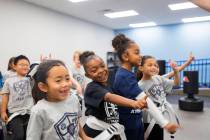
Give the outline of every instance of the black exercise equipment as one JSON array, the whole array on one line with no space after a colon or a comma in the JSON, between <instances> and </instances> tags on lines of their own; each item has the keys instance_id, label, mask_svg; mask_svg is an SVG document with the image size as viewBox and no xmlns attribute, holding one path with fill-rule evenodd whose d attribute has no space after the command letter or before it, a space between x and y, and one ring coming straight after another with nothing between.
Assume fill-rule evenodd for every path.
<instances>
[{"instance_id":1,"label":"black exercise equipment","mask_svg":"<svg viewBox=\"0 0 210 140\"><path fill-rule=\"evenodd\" d=\"M194 94L198 94L199 90L198 79L198 71L184 71L184 79L185 79L184 83L183 92L187 94L187 96L179 99L179 108L182 110L188 111L192 111L196 112L199 111L203 111L203 106L204 102L200 98L195 96Z\"/></svg>"},{"instance_id":2,"label":"black exercise equipment","mask_svg":"<svg viewBox=\"0 0 210 140\"><path fill-rule=\"evenodd\" d=\"M157 62L159 66L159 75L164 75L166 72L166 61L164 60L157 60Z\"/></svg>"}]
</instances>

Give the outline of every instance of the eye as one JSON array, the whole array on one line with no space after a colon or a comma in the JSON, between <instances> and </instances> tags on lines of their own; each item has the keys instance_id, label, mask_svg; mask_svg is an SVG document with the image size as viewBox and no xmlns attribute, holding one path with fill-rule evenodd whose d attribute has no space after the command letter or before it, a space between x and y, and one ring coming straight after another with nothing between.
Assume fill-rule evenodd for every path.
<instances>
[{"instance_id":1,"label":"eye","mask_svg":"<svg viewBox=\"0 0 210 140\"><path fill-rule=\"evenodd\" d=\"M92 68L94 69L90 69L92 70L89 72L94 73L98 70L96 68Z\"/></svg>"},{"instance_id":2,"label":"eye","mask_svg":"<svg viewBox=\"0 0 210 140\"><path fill-rule=\"evenodd\" d=\"M66 77L66 80L69 81L70 81L70 77Z\"/></svg>"},{"instance_id":3,"label":"eye","mask_svg":"<svg viewBox=\"0 0 210 140\"><path fill-rule=\"evenodd\" d=\"M54 81L57 83L60 83L62 81L59 79Z\"/></svg>"}]
</instances>

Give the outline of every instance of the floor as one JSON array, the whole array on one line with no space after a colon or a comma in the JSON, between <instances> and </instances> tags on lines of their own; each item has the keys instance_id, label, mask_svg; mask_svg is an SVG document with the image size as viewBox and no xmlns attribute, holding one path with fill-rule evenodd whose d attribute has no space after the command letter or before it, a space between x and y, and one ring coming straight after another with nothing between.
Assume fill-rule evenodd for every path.
<instances>
[{"instance_id":1,"label":"floor","mask_svg":"<svg viewBox=\"0 0 210 140\"><path fill-rule=\"evenodd\" d=\"M178 114L180 119L181 126L181 130L180 128L175 135L175 136L174 140L210 140L210 97L208 97L200 96L200 98L204 100L204 111L202 112L195 112L183 111L179 109L177 104L180 97L180 95L170 95L166 98L168 98L168 101L172 103L174 108ZM165 131L164 140L171 140L170 135L166 132Z\"/></svg>"},{"instance_id":2,"label":"floor","mask_svg":"<svg viewBox=\"0 0 210 140\"><path fill-rule=\"evenodd\" d=\"M204 111L202 112L197 112L181 111L178 107L178 99L183 96L181 95L169 95L168 97L167 95L167 100L172 104L179 117L181 126L181 129L178 130L174 136L176 137L173 140L210 140L210 96L200 96L200 98L204 100ZM164 140L172 140L170 137L170 136L166 131L164 134ZM86 123L85 122L85 116L82 120L82 124Z\"/></svg>"}]
</instances>

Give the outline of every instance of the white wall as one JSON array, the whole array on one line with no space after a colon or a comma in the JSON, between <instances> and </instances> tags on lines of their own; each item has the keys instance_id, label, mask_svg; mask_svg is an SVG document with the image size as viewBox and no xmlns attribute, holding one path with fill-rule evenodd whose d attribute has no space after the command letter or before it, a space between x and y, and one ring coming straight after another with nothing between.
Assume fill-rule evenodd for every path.
<instances>
[{"instance_id":1,"label":"white wall","mask_svg":"<svg viewBox=\"0 0 210 140\"><path fill-rule=\"evenodd\" d=\"M166 25L153 27L143 28L138 28L127 30L117 30L116 33L123 33L130 38L134 40L139 44L141 49L142 55L150 55L154 56L158 59L163 59L167 60L171 59L176 60L186 60L191 51L192 52L196 59L203 59L210 58L210 21L205 21L207 22L198 22L194 23L182 24Z\"/></svg>"},{"instance_id":2,"label":"white wall","mask_svg":"<svg viewBox=\"0 0 210 140\"><path fill-rule=\"evenodd\" d=\"M114 35L113 30L106 28L90 23L65 15L18 0L0 0L0 71L6 71L8 61L10 57L20 55L18 54L23 54L29 57L32 62L38 61L41 53L46 56L51 53L54 58L60 59L64 61L67 65L70 65L72 61L72 55L73 51L78 50L90 50L95 51L95 53L99 55L105 60L106 58L106 52L112 50L111 41Z\"/></svg>"}]
</instances>

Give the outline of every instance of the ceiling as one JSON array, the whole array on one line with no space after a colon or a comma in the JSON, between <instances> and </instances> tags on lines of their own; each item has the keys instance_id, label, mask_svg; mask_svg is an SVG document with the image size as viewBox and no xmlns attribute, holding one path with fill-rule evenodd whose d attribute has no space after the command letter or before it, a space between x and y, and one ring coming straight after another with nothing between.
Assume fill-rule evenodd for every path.
<instances>
[{"instance_id":1,"label":"ceiling","mask_svg":"<svg viewBox=\"0 0 210 140\"><path fill-rule=\"evenodd\" d=\"M195 8L184 10L172 11L168 8L168 4L180 3L181 2L185 2L188 0L90 0L85 2L77 3L73 3L66 0L24 0L24 1L54 10L77 18L107 27L113 29L122 29L129 28L129 24L133 23L144 22L148 22L152 21L157 23L159 25L174 24L181 23L181 18L188 18L198 16L209 16L210 13L200 8ZM115 12L129 10L134 10L140 14L136 16L114 19L109 19L103 15L107 10Z\"/></svg>"}]
</instances>

